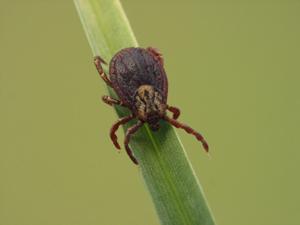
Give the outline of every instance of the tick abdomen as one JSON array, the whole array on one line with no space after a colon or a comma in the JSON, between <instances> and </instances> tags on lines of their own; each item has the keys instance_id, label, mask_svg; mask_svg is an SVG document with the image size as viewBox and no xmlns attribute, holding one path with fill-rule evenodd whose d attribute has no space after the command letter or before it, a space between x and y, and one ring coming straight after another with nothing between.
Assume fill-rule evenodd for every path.
<instances>
[{"instance_id":1,"label":"tick abdomen","mask_svg":"<svg viewBox=\"0 0 300 225\"><path fill-rule=\"evenodd\" d=\"M131 48L127 49L124 49L117 53L113 58L110 63L109 72L110 70L110 79L113 84L116 91L118 95L127 105L131 107L135 105L135 95L137 91L141 86L145 85L149 85L153 87L161 93L162 100L163 99L165 103L167 99L167 78L164 70L162 65L158 62L154 55L148 51L142 48Z\"/></svg>"}]
</instances>

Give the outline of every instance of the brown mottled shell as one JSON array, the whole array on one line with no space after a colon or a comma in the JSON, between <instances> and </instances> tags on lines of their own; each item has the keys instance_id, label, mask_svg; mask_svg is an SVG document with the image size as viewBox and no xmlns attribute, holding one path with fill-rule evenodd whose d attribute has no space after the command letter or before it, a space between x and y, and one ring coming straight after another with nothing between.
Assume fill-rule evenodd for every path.
<instances>
[{"instance_id":1,"label":"brown mottled shell","mask_svg":"<svg viewBox=\"0 0 300 225\"><path fill-rule=\"evenodd\" d=\"M109 69L109 73L112 84L121 101L125 103L129 108L134 109L135 100L134 97L138 88L142 85L151 85L161 94L163 99L163 103L167 103L168 87L168 83L166 74L163 67L158 59L152 53L145 49L141 48L125 48L120 51L114 55L110 62Z\"/></svg>"}]
</instances>

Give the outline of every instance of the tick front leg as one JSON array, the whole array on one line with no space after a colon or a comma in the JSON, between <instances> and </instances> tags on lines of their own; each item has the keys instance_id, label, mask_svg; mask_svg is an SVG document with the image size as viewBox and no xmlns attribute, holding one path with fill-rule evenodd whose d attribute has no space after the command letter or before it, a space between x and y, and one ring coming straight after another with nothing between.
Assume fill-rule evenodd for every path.
<instances>
[{"instance_id":1,"label":"tick front leg","mask_svg":"<svg viewBox=\"0 0 300 225\"><path fill-rule=\"evenodd\" d=\"M116 105L125 106L123 102L119 100L112 98L109 96L102 96L102 98L103 102L111 106Z\"/></svg>"},{"instance_id":2,"label":"tick front leg","mask_svg":"<svg viewBox=\"0 0 300 225\"><path fill-rule=\"evenodd\" d=\"M180 109L176 107L167 105L167 110L168 110L173 113L173 119L177 120L176 119L180 116Z\"/></svg>"},{"instance_id":3,"label":"tick front leg","mask_svg":"<svg viewBox=\"0 0 300 225\"><path fill-rule=\"evenodd\" d=\"M99 74L102 79L106 82L108 86L112 87L112 83L104 71L102 65L100 64L106 64L106 62L99 56L95 56L94 59L94 63Z\"/></svg>"},{"instance_id":4,"label":"tick front leg","mask_svg":"<svg viewBox=\"0 0 300 225\"><path fill-rule=\"evenodd\" d=\"M166 116L163 118L177 128L180 128L185 130L186 132L191 134L195 136L202 144L206 152L210 151L209 150L209 147L207 143L201 134L196 131L187 125L184 124L177 121L177 120L170 118L167 116Z\"/></svg>"},{"instance_id":5,"label":"tick front leg","mask_svg":"<svg viewBox=\"0 0 300 225\"><path fill-rule=\"evenodd\" d=\"M152 47L148 47L147 50L154 55L155 58L159 60L158 61L162 64L160 65L164 65L164 62L162 54L160 53L158 49Z\"/></svg>"},{"instance_id":6,"label":"tick front leg","mask_svg":"<svg viewBox=\"0 0 300 225\"><path fill-rule=\"evenodd\" d=\"M143 124L143 122L142 121L138 121L137 124L136 124L129 128L128 129L126 132L124 143L126 151L128 155L133 162L133 163L138 164L138 162L135 157L134 157L132 152L129 146L129 142L131 137Z\"/></svg>"},{"instance_id":7,"label":"tick front leg","mask_svg":"<svg viewBox=\"0 0 300 225\"><path fill-rule=\"evenodd\" d=\"M117 138L116 134L115 134L119 127L119 126L128 122L134 118L136 117L133 115L128 115L130 116L123 117L117 120L113 125L110 130L110 137L113 143L117 149L120 149L120 146L117 140Z\"/></svg>"}]
</instances>

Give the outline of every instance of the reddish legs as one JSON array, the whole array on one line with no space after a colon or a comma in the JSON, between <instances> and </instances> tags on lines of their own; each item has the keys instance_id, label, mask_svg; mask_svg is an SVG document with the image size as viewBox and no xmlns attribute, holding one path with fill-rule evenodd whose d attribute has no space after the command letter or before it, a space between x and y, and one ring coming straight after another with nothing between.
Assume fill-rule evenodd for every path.
<instances>
[{"instance_id":1,"label":"reddish legs","mask_svg":"<svg viewBox=\"0 0 300 225\"><path fill-rule=\"evenodd\" d=\"M107 76L103 69L101 64L104 63L102 64L106 64L106 62L99 56L95 56L94 59L94 63L100 76L107 84L108 85L111 87L112 87L112 83Z\"/></svg>"},{"instance_id":2,"label":"reddish legs","mask_svg":"<svg viewBox=\"0 0 300 225\"><path fill-rule=\"evenodd\" d=\"M123 117L117 120L113 125L110 130L110 137L113 143L117 149L120 149L120 146L117 140L117 137L115 133L118 129L120 125L127 123L129 121L135 117L134 115L128 115L130 116Z\"/></svg>"},{"instance_id":3,"label":"reddish legs","mask_svg":"<svg viewBox=\"0 0 300 225\"><path fill-rule=\"evenodd\" d=\"M173 119L177 120L176 119L180 116L180 109L179 108L167 105L167 110L168 110L173 113Z\"/></svg>"},{"instance_id":4,"label":"reddish legs","mask_svg":"<svg viewBox=\"0 0 300 225\"><path fill-rule=\"evenodd\" d=\"M110 133L110 137L113 143L117 149L121 149L121 148L117 140L117 135L115 134L119 127L124 124L136 117L132 114L131 115L124 117L120 118L117 122L115 122L111 128ZM126 151L132 161L136 164L138 164L137 160L136 160L131 151L128 145L130 140L131 135L137 131L139 127L143 124L140 120L138 123L129 128L128 129L126 133L125 140L124 142ZM124 106L124 105L120 100L114 99L109 96L103 96L102 99L105 103L112 106L114 104Z\"/></svg>"},{"instance_id":5,"label":"reddish legs","mask_svg":"<svg viewBox=\"0 0 300 225\"><path fill-rule=\"evenodd\" d=\"M138 121L136 124L131 127L127 129L124 142L125 148L128 155L132 161L136 164L138 164L138 162L135 157L134 157L130 148L129 145L128 146L131 137L143 124L143 122L142 121Z\"/></svg>"},{"instance_id":6,"label":"reddish legs","mask_svg":"<svg viewBox=\"0 0 300 225\"><path fill-rule=\"evenodd\" d=\"M104 102L109 105L111 105L109 106L116 105L125 106L124 103L119 100L112 98L109 96L102 96L103 103Z\"/></svg>"},{"instance_id":7,"label":"reddish legs","mask_svg":"<svg viewBox=\"0 0 300 225\"><path fill-rule=\"evenodd\" d=\"M120 149L120 145L118 144L117 137L115 133L118 129L120 125L127 123L129 121L135 117L132 115L131 115L121 118L116 122L115 122L111 128L110 132L110 136L113 143L117 149ZM124 105L120 100L114 99L109 96L103 96L102 99L105 103L111 106L114 104L124 106Z\"/></svg>"},{"instance_id":8,"label":"reddish legs","mask_svg":"<svg viewBox=\"0 0 300 225\"><path fill-rule=\"evenodd\" d=\"M197 139L197 140L201 141L204 148L207 153L209 149L207 142L204 139L202 135L190 127L182 123L181 123L174 119L170 118L167 116L166 116L163 118L177 128L181 128L185 130L186 132L191 134L195 136Z\"/></svg>"},{"instance_id":9,"label":"reddish legs","mask_svg":"<svg viewBox=\"0 0 300 225\"><path fill-rule=\"evenodd\" d=\"M159 51L158 49L152 47L148 47L147 50L154 55L157 60L158 58L158 60L161 64L162 66L164 63L163 57L162 55Z\"/></svg>"}]
</instances>

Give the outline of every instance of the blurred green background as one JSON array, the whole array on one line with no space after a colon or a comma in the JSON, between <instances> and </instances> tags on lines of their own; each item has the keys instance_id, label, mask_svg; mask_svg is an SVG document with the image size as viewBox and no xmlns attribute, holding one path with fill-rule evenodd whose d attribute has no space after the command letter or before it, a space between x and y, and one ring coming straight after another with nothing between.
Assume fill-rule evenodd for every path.
<instances>
[{"instance_id":1,"label":"blurred green background","mask_svg":"<svg viewBox=\"0 0 300 225\"><path fill-rule=\"evenodd\" d=\"M124 0L122 2L141 47L155 46L163 52L170 84L169 103L178 106L183 110L181 119L203 133L210 143L212 159L207 158L198 142L182 131L178 131L204 189L212 209L219 225L299 225L300 154L299 149L300 102L299 98L300 90L300 1L213 1L150 1ZM94 224L117 225L154 225L159 223L149 196L137 167L132 164L125 153L117 154L108 136L109 129L116 117L113 109L100 102L100 96L107 92L93 65L91 52L72 1L0 0L0 225L81 225ZM123 134L120 130L119 135L123 140Z\"/></svg>"}]
</instances>

